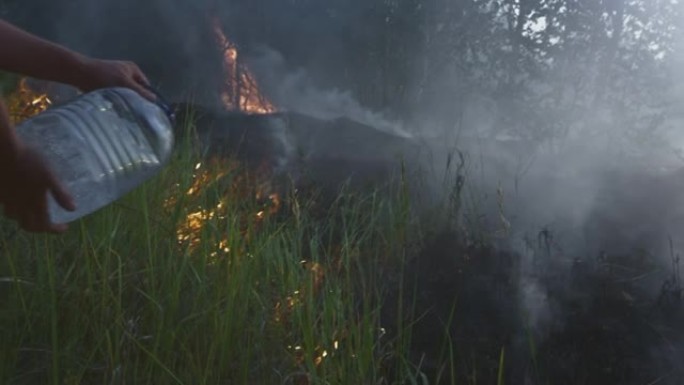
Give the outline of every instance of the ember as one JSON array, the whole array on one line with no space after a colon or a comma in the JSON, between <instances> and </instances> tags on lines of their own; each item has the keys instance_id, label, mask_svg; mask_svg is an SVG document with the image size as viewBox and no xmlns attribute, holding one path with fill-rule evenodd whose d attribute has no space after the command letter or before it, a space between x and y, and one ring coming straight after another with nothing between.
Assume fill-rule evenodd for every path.
<instances>
[{"instance_id":1,"label":"ember","mask_svg":"<svg viewBox=\"0 0 684 385\"><path fill-rule=\"evenodd\" d=\"M189 187L184 190L180 190L180 185L176 184L164 202L164 209L171 210L179 204L194 208L186 213L184 219L176 229L176 237L178 244L186 246L192 251L203 241L203 230L207 224L213 220L225 220L230 214L231 202L253 200L258 204L253 210L246 213L240 212L236 215L254 215L257 224L262 223L271 215L278 213L282 206L280 195L269 191L269 185L256 182L262 175L252 176L239 172L240 163L232 161L216 159L206 159L205 162L196 163L194 167L193 178ZM230 185L219 189L221 197L217 202L210 204L202 201L202 196L210 186L222 182L225 177L230 177ZM231 248L226 239L217 239L215 251L210 254L211 259L230 253ZM203 202L196 206L192 204L198 201Z\"/></svg>"},{"instance_id":2,"label":"ember","mask_svg":"<svg viewBox=\"0 0 684 385\"><path fill-rule=\"evenodd\" d=\"M17 124L45 110L51 106L52 102L46 92L35 90L28 85L28 78L22 78L19 83L15 91L10 94L6 99L7 106L11 122Z\"/></svg>"}]
</instances>

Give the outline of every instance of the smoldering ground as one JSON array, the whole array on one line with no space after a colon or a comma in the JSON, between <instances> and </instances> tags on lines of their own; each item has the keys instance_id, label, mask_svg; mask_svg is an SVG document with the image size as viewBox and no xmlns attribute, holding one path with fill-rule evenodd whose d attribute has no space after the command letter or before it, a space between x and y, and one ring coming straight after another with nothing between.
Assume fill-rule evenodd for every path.
<instances>
[{"instance_id":1,"label":"smoldering ground","mask_svg":"<svg viewBox=\"0 0 684 385\"><path fill-rule=\"evenodd\" d=\"M174 2L97 1L47 2L18 17L28 27L88 53L108 57L127 57L138 62L161 88L178 102L191 89L196 102L211 104L216 96L215 80L221 77L220 57L205 19L208 11L223 16L228 34L239 43L263 88L278 106L324 119L345 116L427 147L420 161L434 175L425 186L437 202L458 185L458 216L452 227L438 235L411 261L419 294L416 311L424 315L416 325L415 360L424 359L426 371L439 372L444 343L462 351L462 377L472 368L495 371L502 346L508 351L507 373L512 383L537 383L548 379L554 383L681 383L683 374L677 367L684 360L681 325L679 254L684 247L683 165L677 154L682 118L674 116L681 107L681 58L672 55L670 82L678 86L661 92L670 105L656 131L640 125L628 133L624 127L641 118L633 104L608 110L609 103L585 103L576 108L547 108L543 102L525 109L503 91L485 93L452 67L431 64L433 56L446 52L438 42L449 29L435 17L434 39L410 41L416 61L389 64L408 67L405 88L424 96L401 104L411 115L382 111L382 99L360 94L345 74L356 72L356 80L375 78L378 74L373 66L364 71L364 42L373 37L373 2L261 2ZM602 71L601 65L587 66L579 54L551 84L566 89L576 85L573 76ZM566 121L565 135L529 135L528 127L552 127ZM634 84L650 81L646 77L630 79ZM597 84L601 76L593 76L587 83ZM482 39L480 46L499 43ZM634 103L649 99L633 96Z\"/></svg>"}]
</instances>

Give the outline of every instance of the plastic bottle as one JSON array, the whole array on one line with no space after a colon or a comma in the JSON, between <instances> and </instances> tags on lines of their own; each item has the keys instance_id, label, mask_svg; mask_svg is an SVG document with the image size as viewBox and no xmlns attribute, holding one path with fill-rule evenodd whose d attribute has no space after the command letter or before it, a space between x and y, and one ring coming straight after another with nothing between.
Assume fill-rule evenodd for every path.
<instances>
[{"instance_id":1,"label":"plastic bottle","mask_svg":"<svg viewBox=\"0 0 684 385\"><path fill-rule=\"evenodd\" d=\"M107 88L84 94L64 105L53 107L23 122L16 127L17 134L24 142L40 151L58 179L73 196L77 208L73 213L62 208L50 194L49 198L49 212L52 223L68 223L100 209L121 197L159 172L170 158L174 142L172 126L173 115L169 107L159 98L158 103L151 102L132 90L124 88Z\"/></svg>"}]
</instances>

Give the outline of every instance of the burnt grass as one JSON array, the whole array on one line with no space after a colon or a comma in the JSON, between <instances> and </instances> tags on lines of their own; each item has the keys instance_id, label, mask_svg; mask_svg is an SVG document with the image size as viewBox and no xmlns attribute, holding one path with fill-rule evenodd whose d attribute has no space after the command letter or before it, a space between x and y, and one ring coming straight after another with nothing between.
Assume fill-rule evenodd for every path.
<instances>
[{"instance_id":1,"label":"burnt grass","mask_svg":"<svg viewBox=\"0 0 684 385\"><path fill-rule=\"evenodd\" d=\"M664 274L651 274L658 269L654 256L643 250L624 251L623 246L617 255L606 249L596 255L564 255L543 242L553 236L543 229L536 236L528 256L444 227L431 229L417 247L410 251L405 266L386 266L382 321L389 338L398 340L402 325L410 324L409 359L431 384L492 384L502 380L508 384L684 384L684 306L679 272L679 256L671 249L671 268ZM311 178L301 173L297 181L300 194L315 196L315 209L324 221L330 205L335 203L339 185L326 183L331 180L340 181L342 177L369 164L369 159L350 159L342 152L330 159L316 154L307 160L318 170ZM246 143L256 150L243 152L244 147L232 149L234 155L259 160L274 155L268 147L277 146L266 128L263 137L257 136ZM236 122L241 134L246 126L264 127L261 118L232 115L212 118L205 126L227 127ZM381 163L368 179L387 173L386 165ZM537 305L544 310L540 321L529 311ZM287 119L303 119L310 124L317 125L316 120L294 116ZM532 283L538 295L530 297L528 289ZM392 374L392 359L384 363Z\"/></svg>"},{"instance_id":2,"label":"burnt grass","mask_svg":"<svg viewBox=\"0 0 684 385\"><path fill-rule=\"evenodd\" d=\"M641 254L618 256L608 262L603 254L594 258L574 259L565 271L551 267L555 262L544 261L546 269L525 277L520 273L522 256L486 245L468 242L455 233L442 233L434 236L407 265L404 292L415 292L414 315L419 317L412 330L411 354L413 362L419 362L427 377L440 384L498 383L501 355L504 350L503 377L508 384L683 384L684 334L681 327L684 316L677 267L677 256L673 256L673 271L655 295L644 289L640 278L629 275L652 268ZM533 278L545 294L545 301L551 304L550 320L542 327L531 325L522 303L524 281ZM389 324L396 320L398 294L394 293L387 297L386 319ZM559 258L540 251L536 257ZM406 298L405 309L413 298ZM449 349L453 350L454 358L448 356Z\"/></svg>"},{"instance_id":3,"label":"burnt grass","mask_svg":"<svg viewBox=\"0 0 684 385\"><path fill-rule=\"evenodd\" d=\"M430 384L494 384L501 378L508 384L684 384L684 346L682 289L679 279L679 257L671 254L672 270L654 279L651 274L657 267L652 257L642 250L636 250L631 254L609 256L606 251L596 256L568 258L554 252L541 243L532 251L531 274L523 265L524 256L481 240L468 239L457 231L436 229L409 255L405 267L385 266L385 294L382 301L382 323L390 339L398 339L402 325L410 324L409 360L425 375ZM524 303L524 286L531 279L544 295L542 299L549 307L545 323L533 324ZM322 220L334 200L318 193L316 207ZM393 373L391 360L386 363L389 373ZM321 191L310 185L310 191ZM649 290L655 284L659 289Z\"/></svg>"}]
</instances>

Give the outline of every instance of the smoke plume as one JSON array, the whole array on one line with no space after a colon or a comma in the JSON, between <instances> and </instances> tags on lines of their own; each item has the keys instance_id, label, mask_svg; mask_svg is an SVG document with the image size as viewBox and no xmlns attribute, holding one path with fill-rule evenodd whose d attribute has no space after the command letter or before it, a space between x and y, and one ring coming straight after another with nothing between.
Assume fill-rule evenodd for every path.
<instances>
[{"instance_id":1,"label":"smoke plume","mask_svg":"<svg viewBox=\"0 0 684 385\"><path fill-rule=\"evenodd\" d=\"M634 77L630 63L623 63L608 76L604 56L609 49L595 49L555 59L566 63L542 80L535 78L510 79L502 74L511 73L530 57L514 62L506 59L516 48L499 41L501 34L478 38L463 34L452 41L445 38L451 27L418 6L410 11L427 24L421 38L385 37L395 50L415 50L415 56L406 62L392 61L391 52L362 51L369 41L378 40L376 26L368 23L378 10L369 1L287 2L276 0L245 2L100 0L44 1L28 15L11 15L25 27L93 56L135 60L174 102L189 98L201 104L213 104L221 75L221 55L216 48L207 15L218 15L224 20L228 36L236 42L265 93L278 107L324 119L346 117L429 146L436 187L442 175L456 172L445 167L449 156L460 150L466 162L461 224L486 234L497 247L517 255L515 293L512 297L526 321L520 335L532 330L540 349L569 349L561 334L585 339L593 312L598 312L595 322L611 321L614 329L629 335L649 336L663 330L682 314L668 317L652 311L658 300L680 289L672 277L675 256L684 249L684 173L682 168L684 77L683 39L677 40L672 54L667 55L670 88L645 87L655 81L646 73ZM668 351L660 341L648 339L649 358L667 367L682 358L681 329ZM619 78L626 97L603 93L602 83ZM370 63L401 67L411 76L399 79L393 72L366 66ZM478 59L484 50L503 45L501 60ZM349 71L369 83L363 93L349 84ZM402 94L411 94L392 112L379 106L383 100L396 101ZM473 60L470 74L450 62L454 57ZM407 22L401 15L392 14L383 20L382 28ZM483 79L494 73L505 86L493 86ZM483 12L455 24L481 23ZM657 114L656 98L670 103L661 115ZM542 34L540 24L530 23L527 34ZM519 83L528 85L518 95L509 90ZM622 318L604 312L614 304ZM614 335L605 331L603 343L610 344Z\"/></svg>"}]
</instances>

